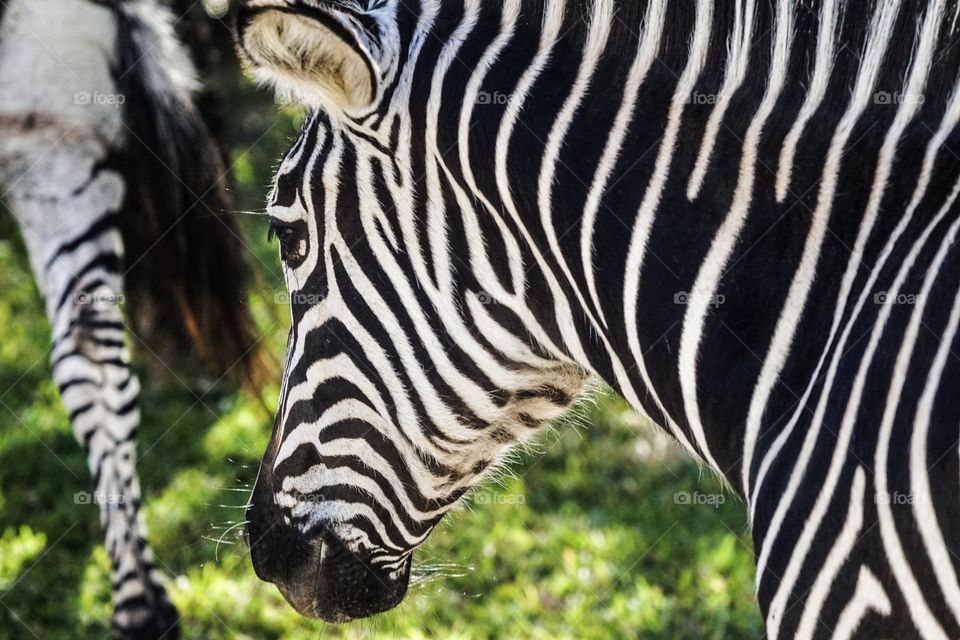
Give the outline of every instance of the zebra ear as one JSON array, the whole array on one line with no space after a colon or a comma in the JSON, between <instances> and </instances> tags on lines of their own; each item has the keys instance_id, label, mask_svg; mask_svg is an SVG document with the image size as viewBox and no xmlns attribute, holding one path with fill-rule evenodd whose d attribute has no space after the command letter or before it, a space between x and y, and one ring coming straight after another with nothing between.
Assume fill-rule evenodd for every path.
<instances>
[{"instance_id":1,"label":"zebra ear","mask_svg":"<svg viewBox=\"0 0 960 640\"><path fill-rule=\"evenodd\" d=\"M316 3L309 0L253 0L243 5L238 15L238 38L241 55L257 80L274 87L280 99L330 111L356 112L371 106L377 95L381 80L380 70L382 62L372 52L384 52L377 33L372 32L365 24L377 24L372 20L360 21L357 11L344 9L335 2Z\"/></svg>"}]
</instances>

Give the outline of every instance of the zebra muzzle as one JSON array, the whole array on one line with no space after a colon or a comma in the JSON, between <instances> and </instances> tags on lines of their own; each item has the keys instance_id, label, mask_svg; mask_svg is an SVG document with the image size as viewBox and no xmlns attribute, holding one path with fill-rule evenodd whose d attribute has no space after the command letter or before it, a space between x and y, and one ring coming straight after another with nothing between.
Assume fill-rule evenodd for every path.
<instances>
[{"instance_id":1,"label":"zebra muzzle","mask_svg":"<svg viewBox=\"0 0 960 640\"><path fill-rule=\"evenodd\" d=\"M260 579L275 584L286 600L302 615L335 623L341 623L370 616L398 606L406 594L409 580L411 559L405 560L401 566L388 571L373 561L370 552L351 550L332 532L333 526L315 525L306 533L284 517L273 497L271 474L262 472L255 487L247 516L247 536L254 568Z\"/></svg>"}]
</instances>

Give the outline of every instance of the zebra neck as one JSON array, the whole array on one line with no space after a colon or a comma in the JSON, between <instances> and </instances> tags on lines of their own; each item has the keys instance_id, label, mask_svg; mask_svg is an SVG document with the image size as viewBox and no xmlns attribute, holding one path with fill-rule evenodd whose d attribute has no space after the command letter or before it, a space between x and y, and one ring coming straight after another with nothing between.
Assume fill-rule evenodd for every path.
<instances>
[{"instance_id":1,"label":"zebra neck","mask_svg":"<svg viewBox=\"0 0 960 640\"><path fill-rule=\"evenodd\" d=\"M571 8L545 1L541 14L525 15L517 3L469 3L432 23L434 29L410 58L406 102L427 133L409 146L429 150L440 190L469 208L448 208L446 220L453 235L472 223L483 239L471 251L471 275L481 290L517 299L537 325L532 333L551 350L599 374L742 489L782 430L810 427L807 405L824 391L819 381L849 331L877 316L869 297L895 281L889 266L930 228L945 205L950 218L958 163L942 152L956 125L955 72L960 63L953 17L944 4L875 3L868 8L834 0L815 2L620 3L598 0Z\"/></svg>"}]
</instances>

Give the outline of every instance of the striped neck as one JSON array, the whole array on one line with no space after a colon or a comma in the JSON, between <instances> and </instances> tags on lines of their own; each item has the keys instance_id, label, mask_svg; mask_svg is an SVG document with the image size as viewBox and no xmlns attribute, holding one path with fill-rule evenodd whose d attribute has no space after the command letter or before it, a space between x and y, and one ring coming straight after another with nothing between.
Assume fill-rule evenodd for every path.
<instances>
[{"instance_id":1,"label":"striped neck","mask_svg":"<svg viewBox=\"0 0 960 640\"><path fill-rule=\"evenodd\" d=\"M483 251L472 251L463 259L484 291L527 310L538 321L533 336L549 353L570 359L608 381L743 490L751 481L741 459L753 460L753 474L780 430L802 418L842 334L861 297L884 284L868 267L887 263L899 244L919 237L948 195L949 187L929 186L930 207L919 207L893 238L936 132L953 126L954 14L940 1L925 7L882 1L865 7L832 0L821 2L588 3L571 7L558 0L532 10L521 2L448 4L405 19L428 37L413 36L388 107L368 121L388 145L399 138L398 155L423 177L417 191L445 195L452 204L469 197L485 230ZM416 156L423 149L439 167L436 178Z\"/></svg>"}]
</instances>

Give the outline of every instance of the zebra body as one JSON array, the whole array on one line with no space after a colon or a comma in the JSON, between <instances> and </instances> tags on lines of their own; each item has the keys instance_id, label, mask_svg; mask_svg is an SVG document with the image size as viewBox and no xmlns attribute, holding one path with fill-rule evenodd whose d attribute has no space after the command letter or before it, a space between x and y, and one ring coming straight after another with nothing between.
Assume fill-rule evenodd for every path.
<instances>
[{"instance_id":1,"label":"zebra body","mask_svg":"<svg viewBox=\"0 0 960 640\"><path fill-rule=\"evenodd\" d=\"M221 270L223 291L237 291L228 277L242 281L230 233L197 242L197 232L214 231L207 222L194 222L201 214L222 232L224 197L219 152L193 101L199 84L188 52L175 33L171 7L153 0L115 2L87 0L8 0L0 22L0 192L19 223L50 323L52 372L78 440L85 447L96 488L86 502L98 505L111 567L114 606L113 631L117 638L176 638L178 616L165 591L144 534L134 437L140 420L138 377L131 371L128 341L159 358L157 348L182 329L176 308L192 319L194 332L209 329L205 311L193 305L193 292L183 285L181 270L189 269L195 292L207 286L216 269ZM233 318L244 315L233 292L233 306L224 305L217 331L234 332ZM129 319L120 310L128 292L140 313ZM170 244L185 250L207 249L182 264ZM190 322L183 322L184 332L190 335Z\"/></svg>"},{"instance_id":2,"label":"zebra body","mask_svg":"<svg viewBox=\"0 0 960 640\"><path fill-rule=\"evenodd\" d=\"M608 382L729 482L748 504L757 555L757 592L771 638L960 637L958 466L957 335L960 313L958 120L960 116L958 2L742 0L621 2L606 0L360 2L252 0L240 15L240 46L256 76L315 110L279 170L269 209L287 275L293 321L276 424L248 514L254 565L299 611L339 622L394 606L405 593L412 553L444 514L510 450L568 407L593 375Z\"/></svg>"}]
</instances>

